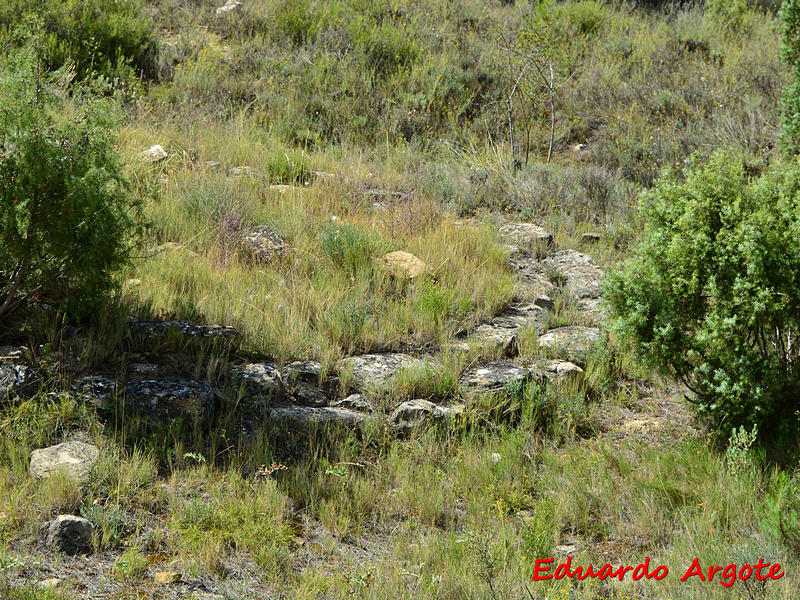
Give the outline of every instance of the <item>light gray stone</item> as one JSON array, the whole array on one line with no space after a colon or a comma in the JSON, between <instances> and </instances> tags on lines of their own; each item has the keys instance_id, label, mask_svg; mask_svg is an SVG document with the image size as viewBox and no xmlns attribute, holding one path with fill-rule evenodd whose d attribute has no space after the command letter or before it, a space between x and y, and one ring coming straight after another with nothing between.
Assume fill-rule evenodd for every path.
<instances>
[{"instance_id":1,"label":"light gray stone","mask_svg":"<svg viewBox=\"0 0 800 600\"><path fill-rule=\"evenodd\" d=\"M533 301L532 303L517 303L513 304L503 312L492 319L492 324L499 327L512 328L519 328L525 326L533 326L538 333L543 333L545 329L548 318L548 312Z\"/></svg>"},{"instance_id":2,"label":"light gray stone","mask_svg":"<svg viewBox=\"0 0 800 600\"><path fill-rule=\"evenodd\" d=\"M601 269L589 255L573 250L561 250L542 262L553 269L563 277L566 283L566 287L579 299L590 298L598 298L601 293L601 280L603 273Z\"/></svg>"},{"instance_id":3,"label":"light gray stone","mask_svg":"<svg viewBox=\"0 0 800 600\"><path fill-rule=\"evenodd\" d=\"M132 379L125 385L125 406L154 423L163 423L164 419L183 417L202 419L211 417L221 396L219 388L198 381L171 377L165 377L158 379Z\"/></svg>"},{"instance_id":4,"label":"light gray stone","mask_svg":"<svg viewBox=\"0 0 800 600\"><path fill-rule=\"evenodd\" d=\"M585 366L587 353L594 345L600 342L602 335L600 328L592 327L568 326L553 329L538 338L539 346L549 349L552 353L579 366Z\"/></svg>"},{"instance_id":5,"label":"light gray stone","mask_svg":"<svg viewBox=\"0 0 800 600\"><path fill-rule=\"evenodd\" d=\"M354 387L360 391L369 388L381 387L387 385L396 374L404 369L423 366L426 362L403 353L380 353L378 354L367 354L345 358L336 365L340 373L348 371L352 373Z\"/></svg>"},{"instance_id":6,"label":"light gray stone","mask_svg":"<svg viewBox=\"0 0 800 600\"><path fill-rule=\"evenodd\" d=\"M99 458L99 451L96 446L78 441L69 441L45 448L31 451L29 470L33 477L41 479L50 477L54 472L62 472L72 479L79 480L86 479Z\"/></svg>"},{"instance_id":7,"label":"light gray stone","mask_svg":"<svg viewBox=\"0 0 800 600\"><path fill-rule=\"evenodd\" d=\"M248 363L231 369L231 375L235 383L245 386L249 392L262 396L273 397L277 397L282 394L284 388L283 379L277 365L270 363Z\"/></svg>"},{"instance_id":8,"label":"light gray stone","mask_svg":"<svg viewBox=\"0 0 800 600\"><path fill-rule=\"evenodd\" d=\"M190 338L215 339L237 338L241 336L240 332L231 326L208 324L199 324L189 321L166 320L168 321L134 321L129 324L131 330L148 338L155 338L164 336L175 335Z\"/></svg>"},{"instance_id":9,"label":"light gray stone","mask_svg":"<svg viewBox=\"0 0 800 600\"><path fill-rule=\"evenodd\" d=\"M35 373L28 366L14 364L4 361L0 361L0 403L6 401L15 402L31 396L37 392L41 384Z\"/></svg>"},{"instance_id":10,"label":"light gray stone","mask_svg":"<svg viewBox=\"0 0 800 600\"><path fill-rule=\"evenodd\" d=\"M466 370L459 379L459 386L466 397L475 397L483 394L500 392L509 385L518 384L525 384L530 377L529 370L510 361L494 361L478 365Z\"/></svg>"},{"instance_id":11,"label":"light gray stone","mask_svg":"<svg viewBox=\"0 0 800 600\"><path fill-rule=\"evenodd\" d=\"M330 405L333 407L340 408L367 413L372 413L374 410L374 406L363 394L357 393L335 402Z\"/></svg>"},{"instance_id":12,"label":"light gray stone","mask_svg":"<svg viewBox=\"0 0 800 600\"><path fill-rule=\"evenodd\" d=\"M262 225L250 227L245 231L242 240L242 244L246 251L257 261L263 263L268 263L275 259L283 257L288 247L284 240L268 226Z\"/></svg>"},{"instance_id":13,"label":"light gray stone","mask_svg":"<svg viewBox=\"0 0 800 600\"><path fill-rule=\"evenodd\" d=\"M353 427L360 424L366 419L366 415L339 407L310 407L293 405L272 407L267 410L268 416L272 419L289 423L299 426L334 424Z\"/></svg>"},{"instance_id":14,"label":"light gray stone","mask_svg":"<svg viewBox=\"0 0 800 600\"><path fill-rule=\"evenodd\" d=\"M538 258L548 255L552 250L554 246L553 236L546 230L538 225L527 223L517 223L503 226L498 230L501 238L511 252L512 256L532 256Z\"/></svg>"}]
</instances>

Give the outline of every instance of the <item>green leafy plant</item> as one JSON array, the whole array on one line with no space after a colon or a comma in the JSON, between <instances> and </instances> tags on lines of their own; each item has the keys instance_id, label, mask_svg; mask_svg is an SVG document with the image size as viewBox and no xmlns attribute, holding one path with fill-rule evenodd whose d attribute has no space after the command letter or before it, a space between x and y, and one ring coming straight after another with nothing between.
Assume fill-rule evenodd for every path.
<instances>
[{"instance_id":1,"label":"green leafy plant","mask_svg":"<svg viewBox=\"0 0 800 600\"><path fill-rule=\"evenodd\" d=\"M794 164L775 168L760 177L749 176L741 158L725 152L717 152L706 165L694 160L682 178L668 173L645 198L641 206L646 228L633 257L607 278L606 290L616 329L628 339L648 365L678 377L689 387L703 414L726 440L736 427L757 425L764 441L786 441L796 434L798 401L796 391L800 375L797 335L800 327L800 299L796 292L800 275L800 248L796 242L800 226L800 171Z\"/></svg>"},{"instance_id":2,"label":"green leafy plant","mask_svg":"<svg viewBox=\"0 0 800 600\"><path fill-rule=\"evenodd\" d=\"M780 140L785 150L792 153L800 152L800 0L784 0L779 14L783 24L783 39L781 49L781 57L791 66L792 76L792 83L784 90L783 101L783 127Z\"/></svg>"},{"instance_id":3,"label":"green leafy plant","mask_svg":"<svg viewBox=\"0 0 800 600\"><path fill-rule=\"evenodd\" d=\"M116 121L110 102L101 100L86 101L73 118L56 118L55 111L66 108L39 78L32 53L25 52L7 60L0 83L0 247L0 320L31 301L59 306L77 315L90 314L114 287L113 273L128 259L128 236L136 227L130 213L135 206L113 144Z\"/></svg>"}]
</instances>

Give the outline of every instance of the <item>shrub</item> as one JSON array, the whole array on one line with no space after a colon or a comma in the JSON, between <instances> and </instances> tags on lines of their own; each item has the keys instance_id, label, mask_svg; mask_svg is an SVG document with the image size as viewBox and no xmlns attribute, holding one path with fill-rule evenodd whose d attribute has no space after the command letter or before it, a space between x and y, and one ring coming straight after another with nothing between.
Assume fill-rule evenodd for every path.
<instances>
[{"instance_id":1,"label":"shrub","mask_svg":"<svg viewBox=\"0 0 800 600\"><path fill-rule=\"evenodd\" d=\"M51 94L35 88L31 56L4 64L5 75L0 80L0 241L0 320L32 300L59 306L77 314L90 314L113 287L112 273L127 259L126 235L134 227L129 211L133 204L112 144L112 134L115 122L108 102L96 101L86 104L75 119L55 119L53 109L64 109Z\"/></svg>"},{"instance_id":2,"label":"shrub","mask_svg":"<svg viewBox=\"0 0 800 600\"><path fill-rule=\"evenodd\" d=\"M355 275L363 270L371 267L372 259L378 248L378 243L367 234L350 225L335 225L329 227L323 234L321 245L322 252L339 268L351 275Z\"/></svg>"},{"instance_id":3,"label":"shrub","mask_svg":"<svg viewBox=\"0 0 800 600\"><path fill-rule=\"evenodd\" d=\"M800 325L800 247L796 242L800 227L800 169L795 166L778 167L759 177L750 177L741 159L720 151L705 166L692 162L683 181L670 172L645 198L642 207L646 230L634 256L608 278L606 288L616 328L630 340L648 364L680 378L690 388L702 414L716 427L724 441L736 428L757 426L763 441L784 441L797 432L800 372L797 336Z\"/></svg>"},{"instance_id":4,"label":"shrub","mask_svg":"<svg viewBox=\"0 0 800 600\"><path fill-rule=\"evenodd\" d=\"M793 82L785 89L783 99L783 128L781 136L781 142L786 151L793 153L800 151L800 0L784 0L780 13L783 24L783 40L781 48L781 56L791 67Z\"/></svg>"},{"instance_id":5,"label":"shrub","mask_svg":"<svg viewBox=\"0 0 800 600\"><path fill-rule=\"evenodd\" d=\"M126 79L133 75L143 75L148 78L155 78L158 74L158 52L153 21L144 14L142 0L109 1L97 0L48 0L36 4L35 14L42 27L42 52L45 65L50 70L58 69L69 61L73 61L79 78L100 74L110 78ZM24 0L12 0L0 6L0 32L10 32L23 16L31 13L31 3Z\"/></svg>"}]
</instances>

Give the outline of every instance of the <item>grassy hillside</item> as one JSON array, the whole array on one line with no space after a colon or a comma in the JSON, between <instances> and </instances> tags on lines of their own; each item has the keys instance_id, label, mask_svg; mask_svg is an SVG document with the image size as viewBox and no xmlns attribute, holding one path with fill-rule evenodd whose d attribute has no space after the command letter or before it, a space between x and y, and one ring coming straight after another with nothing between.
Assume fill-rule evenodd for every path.
<instances>
[{"instance_id":1,"label":"grassy hillside","mask_svg":"<svg viewBox=\"0 0 800 600\"><path fill-rule=\"evenodd\" d=\"M681 168L690 155L729 147L757 174L773 160L788 69L779 59L780 27L770 9L731 3L500 2L248 0L228 10L211 1L44 2L32 26L44 81L62 96L64 116L81 113L83 78L93 79L124 115L117 145L146 227L111 305L90 322L71 323L49 307L30 309L0 332L2 364L26 364L42 380L41 390L18 401L0 399L0 596L12 598L423 598L640 599L793 598L800 583L797 479L793 466L769 464L745 443L727 450L695 417L684 388L644 370L613 335L581 357L582 376L555 382L545 376L474 397L464 390L464 372L502 358L532 372L568 352L539 344L544 332L566 326L608 328L598 294L576 294L569 272L545 255L577 248L599 272L613 268L638 239L637 198L667 169ZM361 427L287 426L230 374L247 362L281 367L310 360L320 362L310 385L332 402L363 390L375 409ZM72 384L90 375L118 383L175 377L219 390L211 416L162 418L132 412L121 392L104 402L87 402ZM646 557L671 569L662 582L532 581L536 558L570 556L576 564L635 564ZM87 479L35 478L28 472L32 450L76 439L98 446L100 457ZM517 327L513 347L472 343L468 334L536 298L523 284L539 274L551 292L543 320ZM694 557L706 564L781 562L786 576L775 582L679 582ZM42 541L41 526L58 514L82 515L94 525L91 555L58 556ZM242 335L233 342L178 335L147 339L130 327L129 321L180 320L234 326ZM385 384L361 386L346 357L387 351L423 359ZM422 399L459 414L400 434L385 419L404 401ZM17 17L29 3L13 0L0 8L0 60L5 66L29 37ZM554 236L548 249L511 250L501 226L535 222ZM246 246L254 226L267 226L284 244L269 261L257 260ZM411 253L427 265L424 276L399 277L382 258L393 250ZM140 153L160 144L168 156L149 162ZM175 572L179 581L161 583L156 573ZM283 371L287 390L297 382Z\"/></svg>"}]
</instances>

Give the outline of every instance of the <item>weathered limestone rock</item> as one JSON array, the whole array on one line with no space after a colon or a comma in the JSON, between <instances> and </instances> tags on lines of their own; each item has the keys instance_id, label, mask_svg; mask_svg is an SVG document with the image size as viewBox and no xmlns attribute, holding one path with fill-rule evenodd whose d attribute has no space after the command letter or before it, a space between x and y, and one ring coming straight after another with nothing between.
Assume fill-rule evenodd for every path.
<instances>
[{"instance_id":1,"label":"weathered limestone rock","mask_svg":"<svg viewBox=\"0 0 800 600\"><path fill-rule=\"evenodd\" d=\"M427 400L421 399L415 399L401 403L389 416L388 421L392 428L399 432L406 432L419 426L424 423L434 419L440 420L451 418L463 412L464 408L463 404L451 405L437 405Z\"/></svg>"},{"instance_id":2,"label":"weathered limestone rock","mask_svg":"<svg viewBox=\"0 0 800 600\"><path fill-rule=\"evenodd\" d=\"M286 365L281 371L282 378L287 384L301 381L313 384L319 383L322 370L322 364L316 361L296 361Z\"/></svg>"},{"instance_id":3,"label":"weathered limestone rock","mask_svg":"<svg viewBox=\"0 0 800 600\"><path fill-rule=\"evenodd\" d=\"M335 402L331 404L332 407L348 409L349 410L367 413L371 413L375 410L373 405L363 394L357 393Z\"/></svg>"},{"instance_id":4,"label":"weathered limestone rock","mask_svg":"<svg viewBox=\"0 0 800 600\"><path fill-rule=\"evenodd\" d=\"M581 242L585 244L594 244L600 242L602 238L602 234L595 232L590 232L583 234Z\"/></svg>"},{"instance_id":5,"label":"weathered limestone rock","mask_svg":"<svg viewBox=\"0 0 800 600\"><path fill-rule=\"evenodd\" d=\"M305 406L319 407L327 405L327 396L325 392L315 385L304 381L297 381L291 388L290 396L292 400L298 404Z\"/></svg>"},{"instance_id":6,"label":"weathered limestone rock","mask_svg":"<svg viewBox=\"0 0 800 600\"><path fill-rule=\"evenodd\" d=\"M595 325L601 325L607 320L608 316L604 308L600 299L594 298L584 298L577 301L577 306L580 312L584 315L585 319Z\"/></svg>"},{"instance_id":7,"label":"weathered limestone rock","mask_svg":"<svg viewBox=\"0 0 800 600\"><path fill-rule=\"evenodd\" d=\"M140 153L140 158L145 161L153 163L162 161L162 160L166 159L169 155L161 145L154 145L149 148L145 150Z\"/></svg>"},{"instance_id":8,"label":"weathered limestone rock","mask_svg":"<svg viewBox=\"0 0 800 600\"><path fill-rule=\"evenodd\" d=\"M381 387L386 385L396 373L405 369L425 365L423 360L401 353L379 353L348 357L338 362L337 367L340 373L348 371L352 373L354 387L360 391L368 387Z\"/></svg>"},{"instance_id":9,"label":"weathered limestone rock","mask_svg":"<svg viewBox=\"0 0 800 600\"><path fill-rule=\"evenodd\" d=\"M294 405L273 407L267 409L268 416L272 419L285 422L299 426L334 424L346 426L356 426L367 418L364 414L339 407L309 407Z\"/></svg>"},{"instance_id":10,"label":"weathered limestone rock","mask_svg":"<svg viewBox=\"0 0 800 600\"><path fill-rule=\"evenodd\" d=\"M5 345L0 347L0 361L17 363L25 359L26 348L22 346L15 346Z\"/></svg>"},{"instance_id":11,"label":"weathered limestone rock","mask_svg":"<svg viewBox=\"0 0 800 600\"><path fill-rule=\"evenodd\" d=\"M540 226L528 223L519 223L502 226L499 230L500 237L509 249L510 249L512 256L532 256L538 258L548 255L554 246L554 240L552 235L546 230Z\"/></svg>"},{"instance_id":12,"label":"weathered limestone rock","mask_svg":"<svg viewBox=\"0 0 800 600\"><path fill-rule=\"evenodd\" d=\"M558 383L583 376L583 369L571 362L560 360L546 360L543 366L543 374L547 380L553 383Z\"/></svg>"},{"instance_id":13,"label":"weathered limestone rock","mask_svg":"<svg viewBox=\"0 0 800 600\"><path fill-rule=\"evenodd\" d=\"M32 476L40 479L47 478L56 472L63 472L69 477L76 480L82 480L87 477L99 458L99 450L93 445L77 441L68 441L46 448L38 449L31 451L29 470Z\"/></svg>"},{"instance_id":14,"label":"weathered limestone rock","mask_svg":"<svg viewBox=\"0 0 800 600\"><path fill-rule=\"evenodd\" d=\"M544 332L548 316L547 311L534 302L532 303L516 303L512 305L502 313L492 319L492 324L496 326L510 328L519 328L525 326L534 326L538 334Z\"/></svg>"},{"instance_id":15,"label":"weathered limestone rock","mask_svg":"<svg viewBox=\"0 0 800 600\"><path fill-rule=\"evenodd\" d=\"M563 250L556 253L542 262L553 268L565 279L567 288L579 299L588 298L598 298L601 293L601 286L600 281L603 274L601 269L590 256L574 250Z\"/></svg>"},{"instance_id":16,"label":"weathered limestone rock","mask_svg":"<svg viewBox=\"0 0 800 600\"><path fill-rule=\"evenodd\" d=\"M419 277L429 272L429 268L426 263L414 255L403 251L395 251L387 254L383 257L383 261L394 276L412 279Z\"/></svg>"},{"instance_id":17,"label":"weathered limestone rock","mask_svg":"<svg viewBox=\"0 0 800 600\"><path fill-rule=\"evenodd\" d=\"M555 287L550 279L541 263L537 260L533 258L511 258L510 263L512 271L516 273L517 279L517 292L520 297L525 298L552 297Z\"/></svg>"},{"instance_id":18,"label":"weathered limestone rock","mask_svg":"<svg viewBox=\"0 0 800 600\"><path fill-rule=\"evenodd\" d=\"M284 388L282 376L276 364L270 363L248 363L231 369L231 376L236 383L245 385L250 392L260 396L277 397L282 393Z\"/></svg>"},{"instance_id":19,"label":"weathered limestone rock","mask_svg":"<svg viewBox=\"0 0 800 600\"><path fill-rule=\"evenodd\" d=\"M222 6L217 8L215 12L218 15L225 14L234 10L240 7L242 3L238 0L229 0Z\"/></svg>"},{"instance_id":20,"label":"weathered limestone rock","mask_svg":"<svg viewBox=\"0 0 800 600\"><path fill-rule=\"evenodd\" d=\"M539 337L538 342L540 346L550 349L557 355L579 366L585 366L587 354L591 347L601 340L601 332L600 328L590 327L569 326L554 329Z\"/></svg>"},{"instance_id":21,"label":"weathered limestone rock","mask_svg":"<svg viewBox=\"0 0 800 600\"><path fill-rule=\"evenodd\" d=\"M247 166L237 166L229 169L226 176L233 178L240 177L255 177L255 171L251 167Z\"/></svg>"},{"instance_id":22,"label":"weathered limestone rock","mask_svg":"<svg viewBox=\"0 0 800 600\"><path fill-rule=\"evenodd\" d=\"M242 243L247 252L256 260L263 263L267 263L284 255L287 249L287 243L268 226L260 225L249 228L245 232L242 239Z\"/></svg>"},{"instance_id":23,"label":"weathered limestone rock","mask_svg":"<svg viewBox=\"0 0 800 600\"><path fill-rule=\"evenodd\" d=\"M134 379L128 381L125 390L125 406L160 424L166 418L185 417L203 419L213 414L221 393L216 387L194 380L181 379L176 377L166 377L154 380Z\"/></svg>"},{"instance_id":24,"label":"weathered limestone rock","mask_svg":"<svg viewBox=\"0 0 800 600\"><path fill-rule=\"evenodd\" d=\"M128 324L132 330L143 335L148 338L153 338L171 335L177 335L189 338L218 339L240 338L240 332L231 326L200 324L189 321L166 320L168 321L135 321Z\"/></svg>"},{"instance_id":25,"label":"weathered limestone rock","mask_svg":"<svg viewBox=\"0 0 800 600\"><path fill-rule=\"evenodd\" d=\"M0 361L0 403L7 401L17 401L31 396L38 390L41 384L35 373L29 368L23 365L17 365L4 361Z\"/></svg>"},{"instance_id":26,"label":"weathered limestone rock","mask_svg":"<svg viewBox=\"0 0 800 600\"><path fill-rule=\"evenodd\" d=\"M505 356L512 356L518 353L516 329L499 326L492 324L482 324L472 332L462 341L456 342L451 347L456 350L469 351L472 347L497 349Z\"/></svg>"},{"instance_id":27,"label":"weathered limestone rock","mask_svg":"<svg viewBox=\"0 0 800 600\"><path fill-rule=\"evenodd\" d=\"M154 581L157 583L166 585L180 582L182 578L182 574L177 571L163 571L159 572L156 572L154 576Z\"/></svg>"},{"instance_id":28,"label":"weathered limestone rock","mask_svg":"<svg viewBox=\"0 0 800 600\"><path fill-rule=\"evenodd\" d=\"M521 367L510 361L493 361L475 366L465 371L459 379L459 386L466 397L470 397L502 391L508 384L523 384L531 377L528 369Z\"/></svg>"},{"instance_id":29,"label":"weathered limestone rock","mask_svg":"<svg viewBox=\"0 0 800 600\"><path fill-rule=\"evenodd\" d=\"M47 524L45 541L47 545L57 551L71 555L92 553L92 539L94 528L90 521L84 518L72 515L59 515Z\"/></svg>"}]
</instances>

